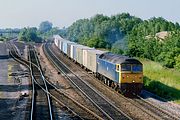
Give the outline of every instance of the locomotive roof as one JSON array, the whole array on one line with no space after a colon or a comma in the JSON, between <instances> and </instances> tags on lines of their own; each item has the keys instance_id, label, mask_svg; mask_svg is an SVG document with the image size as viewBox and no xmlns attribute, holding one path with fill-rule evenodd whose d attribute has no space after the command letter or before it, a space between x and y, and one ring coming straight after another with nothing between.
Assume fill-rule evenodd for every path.
<instances>
[{"instance_id":1,"label":"locomotive roof","mask_svg":"<svg viewBox=\"0 0 180 120\"><path fill-rule=\"evenodd\" d=\"M108 52L106 53L105 53L99 56L99 58L103 59L112 63L119 64L143 64L141 62L136 59L128 57L128 56L119 55Z\"/></svg>"}]
</instances>

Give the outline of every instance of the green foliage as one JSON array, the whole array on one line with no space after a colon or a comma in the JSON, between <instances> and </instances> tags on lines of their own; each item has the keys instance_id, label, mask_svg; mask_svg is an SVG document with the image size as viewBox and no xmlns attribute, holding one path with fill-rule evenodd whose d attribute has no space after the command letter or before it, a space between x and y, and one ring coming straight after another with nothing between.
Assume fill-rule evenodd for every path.
<instances>
[{"instance_id":1,"label":"green foliage","mask_svg":"<svg viewBox=\"0 0 180 120\"><path fill-rule=\"evenodd\" d=\"M58 29L60 28L55 27L50 30L44 33L41 33L39 30L38 33L43 39L47 39L51 37L53 37L53 35L62 34L64 33L63 30Z\"/></svg>"},{"instance_id":2,"label":"green foliage","mask_svg":"<svg viewBox=\"0 0 180 120\"><path fill-rule=\"evenodd\" d=\"M176 59L177 57L180 53L180 35L179 37L180 31L179 25L178 23L174 24L171 22L169 22L162 18L153 18L151 19L147 21L147 20L141 23L134 27L132 31L128 34L128 50L126 51L127 55L151 59L152 60L161 62L164 66L171 68L173 68L179 63L176 63ZM163 40L156 37L156 33L162 31L169 31L168 33L168 37L164 38ZM177 67L176 67L177 69L179 68Z\"/></svg>"},{"instance_id":3,"label":"green foliage","mask_svg":"<svg viewBox=\"0 0 180 120\"><path fill-rule=\"evenodd\" d=\"M92 47L110 49L114 53L123 54L131 56L138 57L147 58L151 60L161 62L165 66L171 68L175 68L179 69L178 55L180 54L180 27L179 23L173 23L168 21L161 17L156 18L154 17L148 20L144 20L144 21L139 18L132 16L128 13L124 13L116 15L110 17L99 14L89 19L80 19L75 22L67 29L66 34L60 34L63 36L72 41L85 45ZM167 31L169 36L166 38L160 38L155 34L162 31Z\"/></svg>"},{"instance_id":4,"label":"green foliage","mask_svg":"<svg viewBox=\"0 0 180 120\"><path fill-rule=\"evenodd\" d=\"M104 48L107 44L105 40L104 42L104 40L97 37L94 37L92 38L87 41L87 45L91 47L100 48Z\"/></svg>"},{"instance_id":5,"label":"green foliage","mask_svg":"<svg viewBox=\"0 0 180 120\"><path fill-rule=\"evenodd\" d=\"M175 61L179 59L178 58L179 53L180 55L180 38L179 34L180 32L178 31L175 32L171 33L171 36L167 38L165 42L163 44L161 53L157 56L157 61L162 62L164 66L171 68L175 67L175 66L179 66L175 64L178 64L178 60L177 62ZM176 67L177 68L178 70L178 67Z\"/></svg>"},{"instance_id":6,"label":"green foliage","mask_svg":"<svg viewBox=\"0 0 180 120\"><path fill-rule=\"evenodd\" d=\"M180 70L180 53L179 55L175 57L175 65L174 66L175 68Z\"/></svg>"},{"instance_id":7,"label":"green foliage","mask_svg":"<svg viewBox=\"0 0 180 120\"><path fill-rule=\"evenodd\" d=\"M72 41L78 42L81 44L87 45L91 47L99 48L103 48L110 49L113 53L123 54L131 56L150 59L151 60L160 62L160 64L155 62L150 61L142 61L144 66L144 85L146 89L159 95L169 100L178 101L176 102L180 103L180 74L178 70L172 69L168 69L167 67L172 68L176 68L176 69L180 70L180 27L179 23L173 23L168 21L161 17L156 18L154 17L148 20L142 20L127 13L124 13L109 17L101 15L97 15L89 19L83 19L79 20L74 23L67 29L66 34L60 34L63 36ZM162 31L167 31L169 35L165 38L160 38L155 34ZM167 66L162 68L162 65Z\"/></svg>"},{"instance_id":8,"label":"green foliage","mask_svg":"<svg viewBox=\"0 0 180 120\"><path fill-rule=\"evenodd\" d=\"M172 31L176 29L177 27L178 29L178 25L173 24L172 22L168 22L168 21L161 17L156 18L154 17L148 20L144 20L146 21L142 22L135 27L134 27L132 32L135 34L137 34L145 36L150 35L154 35L159 32L162 31Z\"/></svg>"},{"instance_id":9,"label":"green foliage","mask_svg":"<svg viewBox=\"0 0 180 120\"><path fill-rule=\"evenodd\" d=\"M165 68L160 64L156 62L150 61L151 60L140 59L143 64L143 73L145 77L144 78L144 88L160 96L169 100L174 101L180 103L180 71L178 71L174 69L169 69Z\"/></svg>"},{"instance_id":10,"label":"green foliage","mask_svg":"<svg viewBox=\"0 0 180 120\"><path fill-rule=\"evenodd\" d=\"M156 80L153 80L147 77L144 77L143 79L144 87L145 89L152 92L153 93L154 93L159 96L166 99L167 100L173 101L177 101L178 104L180 100L180 90L176 89L172 87L170 87L166 85L165 84L160 82Z\"/></svg>"},{"instance_id":11,"label":"green foliage","mask_svg":"<svg viewBox=\"0 0 180 120\"><path fill-rule=\"evenodd\" d=\"M142 20L133 16L131 16L127 13L122 13L124 14L120 14L113 16L110 17L102 15L103 14L98 14L90 19L81 19L72 24L67 30L66 37L71 40L77 42L78 42L81 44L88 45L92 47L101 47L110 49L112 45L113 44L117 41L124 38L126 34L132 30L135 25L140 23ZM98 45L94 44L97 43ZM97 42L95 41L96 39L97 41Z\"/></svg>"},{"instance_id":12,"label":"green foliage","mask_svg":"<svg viewBox=\"0 0 180 120\"><path fill-rule=\"evenodd\" d=\"M37 28L25 28L21 30L19 34L18 38L20 41L31 42L38 42L36 43L42 42L42 39L41 38L37 36Z\"/></svg>"},{"instance_id":13,"label":"green foliage","mask_svg":"<svg viewBox=\"0 0 180 120\"><path fill-rule=\"evenodd\" d=\"M43 21L45 22L41 22L39 27L39 31L42 33L44 33L50 31L52 28L53 23L52 25L52 23L48 21Z\"/></svg>"}]
</instances>

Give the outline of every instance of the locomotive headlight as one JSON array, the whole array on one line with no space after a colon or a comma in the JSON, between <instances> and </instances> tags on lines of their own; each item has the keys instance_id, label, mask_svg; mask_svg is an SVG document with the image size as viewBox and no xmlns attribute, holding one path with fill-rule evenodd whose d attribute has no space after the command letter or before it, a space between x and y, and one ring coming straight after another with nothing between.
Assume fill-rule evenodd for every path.
<instances>
[{"instance_id":1,"label":"locomotive headlight","mask_svg":"<svg viewBox=\"0 0 180 120\"><path fill-rule=\"evenodd\" d=\"M132 82L134 83L136 81L133 80Z\"/></svg>"}]
</instances>

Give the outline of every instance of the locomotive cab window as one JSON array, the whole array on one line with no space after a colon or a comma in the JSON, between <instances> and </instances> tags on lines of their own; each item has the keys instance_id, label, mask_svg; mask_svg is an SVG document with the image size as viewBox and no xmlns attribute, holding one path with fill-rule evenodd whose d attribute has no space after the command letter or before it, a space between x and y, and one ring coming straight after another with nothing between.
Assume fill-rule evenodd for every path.
<instances>
[{"instance_id":1,"label":"locomotive cab window","mask_svg":"<svg viewBox=\"0 0 180 120\"><path fill-rule=\"evenodd\" d=\"M127 64L122 64L121 67L121 71L131 71L131 65Z\"/></svg>"},{"instance_id":2,"label":"locomotive cab window","mask_svg":"<svg viewBox=\"0 0 180 120\"><path fill-rule=\"evenodd\" d=\"M142 72L142 65L133 65L132 67L132 71L135 72Z\"/></svg>"},{"instance_id":3,"label":"locomotive cab window","mask_svg":"<svg viewBox=\"0 0 180 120\"><path fill-rule=\"evenodd\" d=\"M118 64L116 64L116 71L119 72L120 70L120 65Z\"/></svg>"}]
</instances>

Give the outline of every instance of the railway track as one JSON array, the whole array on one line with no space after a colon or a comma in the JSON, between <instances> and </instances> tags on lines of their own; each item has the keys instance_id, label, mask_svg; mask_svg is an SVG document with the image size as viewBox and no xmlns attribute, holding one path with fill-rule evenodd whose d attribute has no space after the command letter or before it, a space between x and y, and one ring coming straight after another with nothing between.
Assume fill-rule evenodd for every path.
<instances>
[{"instance_id":1,"label":"railway track","mask_svg":"<svg viewBox=\"0 0 180 120\"><path fill-rule=\"evenodd\" d=\"M35 89L36 87L43 90L44 92L45 93L50 95L48 96L52 96L51 97L55 102L56 103L60 104L61 109L63 109L63 111L67 111L67 112L70 116L71 119L102 119L95 113L94 113L80 104L76 101L73 98L69 97L69 95L64 92L60 90L55 86L51 83L47 81L41 71L41 74L44 80L46 80L43 82L47 82L47 87L42 86L35 78L35 77L39 77L41 76L37 74L36 73L34 78L34 72L33 74L32 66L36 67L34 68L37 69L41 69L40 64L41 63L37 62L39 64L35 64L30 61L28 61L22 58L18 53L15 47L11 45L11 47L13 47L14 48L10 51L11 55L14 59L22 64L23 64L29 68L31 72L32 86L32 97L30 119L32 120L36 119L34 114L35 112L35 105L36 97L35 99L37 92L36 94ZM54 91L50 93L50 92L45 89L48 87L49 87L54 90ZM75 111L81 111L80 113L76 113ZM36 61L38 61L37 55L36 57ZM70 105L71 105L71 107L67 107ZM72 109L75 108L76 108L76 110ZM36 52L32 51L33 52L35 53ZM56 119L58 119L57 117Z\"/></svg>"},{"instance_id":2,"label":"railway track","mask_svg":"<svg viewBox=\"0 0 180 120\"><path fill-rule=\"evenodd\" d=\"M34 61L31 61L33 57L33 53L32 52L34 51L30 51L29 57L30 61L28 61L21 57L18 52L14 45L13 45L10 43L8 43L10 48L10 55L18 62L24 65L30 69L31 78L32 82L32 92L31 107L30 116L30 120L32 120L45 119L43 118L51 120L53 119L52 116L52 112L53 111L49 110L48 111L49 115L45 116L44 114L48 112L43 110L42 109L41 105L40 107L35 106L38 104L41 104L39 101L39 103L37 102L37 98L36 98L38 93L37 92L37 88L41 87L41 86L37 81L36 79L40 79L40 77L44 77L42 75L38 75L37 71L37 67L39 71L41 69L35 64L35 60L36 62L37 60L37 58L35 58L35 56L34 57ZM51 109L51 105L50 100L49 100L48 104L50 109ZM47 97L50 95L46 92L44 92L40 94L42 94L47 93ZM41 113L37 112L38 110L36 109L40 109ZM43 101L45 99L42 99L42 103ZM46 107L44 107L42 108L46 109ZM43 91L48 91L46 90L45 90ZM37 62L36 63L38 64L38 62ZM36 70L36 74L35 73Z\"/></svg>"},{"instance_id":3,"label":"railway track","mask_svg":"<svg viewBox=\"0 0 180 120\"><path fill-rule=\"evenodd\" d=\"M34 89L35 89L34 95L34 100L32 104L32 108L31 115L32 113L31 119L37 119L35 120L42 119L47 119L52 120L53 118L52 107L51 107L52 105L50 97L48 93L49 93L46 82L42 73L41 66L40 68L39 62L37 58L36 53L33 46L29 46L29 57L31 72L31 76L33 76L33 79L32 84ZM45 92L41 89L44 88L46 92Z\"/></svg>"},{"instance_id":4,"label":"railway track","mask_svg":"<svg viewBox=\"0 0 180 120\"><path fill-rule=\"evenodd\" d=\"M15 60L21 64L25 65L28 69L29 68L31 75L32 73L32 72L31 68L29 64L30 62L22 58L19 54L17 50L13 44L12 43L8 43L9 49L10 51L9 52L11 57ZM30 118L29 116L30 120L34 119L32 118L33 114L34 98L35 91L34 86L34 82L32 82L32 94L31 105ZM35 79L34 78L32 74L31 76L31 80Z\"/></svg>"},{"instance_id":5,"label":"railway track","mask_svg":"<svg viewBox=\"0 0 180 120\"><path fill-rule=\"evenodd\" d=\"M145 106L146 110L150 111L154 113L157 113L155 114L159 117L155 117L158 119L171 120L179 120L180 118L180 117L178 117L168 112L153 104L144 100L141 96L134 96L138 99L132 99L135 101L139 104L143 106Z\"/></svg>"},{"instance_id":6,"label":"railway track","mask_svg":"<svg viewBox=\"0 0 180 120\"><path fill-rule=\"evenodd\" d=\"M179 117L175 115L170 113L158 106L153 104L153 103L147 101L140 96L138 95L131 96L131 98L127 98L121 95L120 96L127 100L127 102L133 103L133 105L139 108L144 111L144 112L148 114L153 118L159 120L163 119L164 120L179 120L180 118L180 117Z\"/></svg>"},{"instance_id":7,"label":"railway track","mask_svg":"<svg viewBox=\"0 0 180 120\"><path fill-rule=\"evenodd\" d=\"M69 80L87 97L103 114L102 118L105 119L133 119L131 118L110 102L96 90L83 81L82 79L75 74L63 63L56 57L49 47L49 45L47 42L44 46L44 51L47 56L53 63L68 79Z\"/></svg>"},{"instance_id":8,"label":"railway track","mask_svg":"<svg viewBox=\"0 0 180 120\"><path fill-rule=\"evenodd\" d=\"M132 104L143 111L151 116L152 118L157 119L174 120L179 120L180 118L175 115L172 114L149 102L148 102L139 96L134 96L134 98L132 99L128 99L122 95L117 93L114 89L109 89L119 96L124 99L128 102ZM81 77L82 79L85 78L98 79L96 78L91 74L89 74L78 66L73 63L67 61L66 63L66 64L73 66L72 69L82 73ZM66 61L65 59L68 59L65 56L60 58L65 60L62 61ZM100 82L102 85L102 82L98 80L96 81ZM107 87L104 83L103 85L106 87ZM75 65L72 65L73 64Z\"/></svg>"},{"instance_id":9,"label":"railway track","mask_svg":"<svg viewBox=\"0 0 180 120\"><path fill-rule=\"evenodd\" d=\"M101 119L101 117L100 117L92 112L93 111L89 111L81 105L77 105L78 103L79 102L75 101L71 98L65 93L49 82L47 80L47 86L51 86L56 92L50 93L49 91L47 92L44 88L46 87L39 86L39 89L41 89L45 92L44 93L48 94L57 102L63 106L62 108L64 108L71 112L74 119L85 119L90 116L82 117L82 115L79 115L75 112L74 112L73 108L67 107L69 103L72 105L80 106L82 110L83 109L85 110L83 111L88 111L87 114L91 114L91 118L97 119ZM139 96L138 95L136 99L130 99L124 98L126 99L134 105L142 109L149 114L152 114L152 117L156 119L174 120L178 120L180 119L176 116L172 115L169 113L168 113L162 109L144 100ZM17 50L10 50L11 57L12 55L14 59L24 65L29 66L29 64L30 62L22 58L21 57L18 53ZM62 97L64 101L68 101L68 104L64 104L60 99L62 99ZM110 118L107 117L105 118L102 119L112 119L114 118ZM38 69L40 69L39 65L38 64ZM92 75L89 75L89 77L92 77ZM37 84L37 80L36 82L33 84ZM69 75L73 73L68 73ZM33 80L34 78L32 77L31 79ZM12 49L16 49L15 47ZM151 113L155 113L155 115L153 114ZM82 113L80 114L85 114L83 113ZM81 111L80 109L79 111ZM32 111L31 113L33 113ZM58 96L60 97L57 97Z\"/></svg>"}]
</instances>

